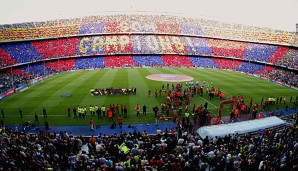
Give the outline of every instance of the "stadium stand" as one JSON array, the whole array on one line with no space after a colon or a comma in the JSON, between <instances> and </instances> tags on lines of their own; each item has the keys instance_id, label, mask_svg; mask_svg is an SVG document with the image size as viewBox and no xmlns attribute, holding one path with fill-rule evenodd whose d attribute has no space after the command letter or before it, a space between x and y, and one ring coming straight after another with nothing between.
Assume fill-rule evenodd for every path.
<instances>
[{"instance_id":1,"label":"stadium stand","mask_svg":"<svg viewBox=\"0 0 298 171\"><path fill-rule=\"evenodd\" d=\"M282 58L276 62L276 64L282 66L286 66L290 68L296 69L297 71L298 67L298 49L294 49L290 48L287 52L283 57L284 58Z\"/></svg>"},{"instance_id":2,"label":"stadium stand","mask_svg":"<svg viewBox=\"0 0 298 171\"><path fill-rule=\"evenodd\" d=\"M1 48L10 56L19 63L24 63L29 62L40 61L44 59L41 56L32 45L28 42L22 42L20 43L15 43L5 44L1 44L0 47Z\"/></svg>"},{"instance_id":3,"label":"stadium stand","mask_svg":"<svg viewBox=\"0 0 298 171\"><path fill-rule=\"evenodd\" d=\"M32 80L63 71L86 69L144 66L157 67L199 67L221 69L230 69L250 74L256 74L261 77L283 85L298 87L298 48L298 35L271 29L223 23L217 21L164 15L113 14L107 15L37 22L20 23L0 26L0 95L11 89L15 90L19 86L31 84ZM228 135L221 137L201 137L188 129L184 122L174 130L163 131L155 135L149 135L145 132L124 132L112 135L99 134L93 137L74 136L69 132L60 132L42 131L28 134L26 129L8 128L2 122L0 129L0 170L153 170L273 170L294 170L298 168L297 113L292 116L292 122L283 127L273 128L252 133Z\"/></svg>"},{"instance_id":4,"label":"stadium stand","mask_svg":"<svg viewBox=\"0 0 298 171\"><path fill-rule=\"evenodd\" d=\"M177 56L173 55L162 55L161 57L163 61L165 64L165 66L172 67L181 67L181 65L177 58L178 58Z\"/></svg>"},{"instance_id":5,"label":"stadium stand","mask_svg":"<svg viewBox=\"0 0 298 171\"><path fill-rule=\"evenodd\" d=\"M269 78L268 79L281 84L286 84L297 88L298 77L297 73L293 72L294 71L289 71L280 69L276 69L276 70L271 71L273 72L266 73L262 76Z\"/></svg>"},{"instance_id":6,"label":"stadium stand","mask_svg":"<svg viewBox=\"0 0 298 171\"><path fill-rule=\"evenodd\" d=\"M52 70L57 71L67 71L72 70L74 65L76 61L77 60L70 58L72 59L61 59L53 61L46 61L45 63L46 67Z\"/></svg>"},{"instance_id":7,"label":"stadium stand","mask_svg":"<svg viewBox=\"0 0 298 171\"><path fill-rule=\"evenodd\" d=\"M263 70L265 67L266 66L261 64L248 62L243 62L242 64L237 67L236 68L237 71L241 71L245 73L255 74L256 73Z\"/></svg>"},{"instance_id":8,"label":"stadium stand","mask_svg":"<svg viewBox=\"0 0 298 171\"><path fill-rule=\"evenodd\" d=\"M234 69L243 63L242 62L242 61L230 59L217 58L213 58L213 59L219 68L220 69Z\"/></svg>"},{"instance_id":9,"label":"stadium stand","mask_svg":"<svg viewBox=\"0 0 298 171\"><path fill-rule=\"evenodd\" d=\"M206 39L207 44L208 44L212 51L212 55L216 56L231 57L238 58L242 58L246 49L248 45L248 43L244 42L230 41L226 40L214 39Z\"/></svg>"},{"instance_id":10,"label":"stadium stand","mask_svg":"<svg viewBox=\"0 0 298 171\"><path fill-rule=\"evenodd\" d=\"M23 130L17 128L7 128L2 122L1 129L1 141L0 145L1 153L0 164L2 170L113 170L253 170L293 170L297 169L297 149L298 145L297 138L297 113L290 117L290 124L282 127L276 127L251 133L226 135L222 137L217 136L213 137L201 137L197 134L192 133L185 130L185 125L178 127L170 132L160 130L158 134L154 135L148 135L147 131L141 132L125 132L118 134L111 135L101 134L89 137L75 136L70 132L63 131L59 132L42 131L30 134ZM31 127L30 123L23 126L26 128Z\"/></svg>"},{"instance_id":11,"label":"stadium stand","mask_svg":"<svg viewBox=\"0 0 298 171\"><path fill-rule=\"evenodd\" d=\"M255 72L255 74L262 75L266 73L269 73L273 71L274 70L276 70L276 67L272 66L265 66L262 70Z\"/></svg>"},{"instance_id":12,"label":"stadium stand","mask_svg":"<svg viewBox=\"0 0 298 171\"><path fill-rule=\"evenodd\" d=\"M190 38L186 37L184 38L185 42L187 51L189 54L200 55L211 55L212 53L211 49L210 48L206 42L205 39L201 38Z\"/></svg>"},{"instance_id":13,"label":"stadium stand","mask_svg":"<svg viewBox=\"0 0 298 171\"><path fill-rule=\"evenodd\" d=\"M278 47L275 52L267 61L267 62L275 64L276 62L277 64L277 61L284 57L285 53L287 53L288 49L289 49L288 47L278 46Z\"/></svg>"},{"instance_id":14,"label":"stadium stand","mask_svg":"<svg viewBox=\"0 0 298 171\"><path fill-rule=\"evenodd\" d=\"M33 46L43 58L47 59L48 58L58 58L68 56L73 56L75 55L75 51L77 39L75 38L65 38L61 39L55 39L49 40L35 41L31 43Z\"/></svg>"},{"instance_id":15,"label":"stadium stand","mask_svg":"<svg viewBox=\"0 0 298 171\"><path fill-rule=\"evenodd\" d=\"M273 54L277 48L277 46L268 45L260 44L249 44L242 58L254 61L267 61Z\"/></svg>"},{"instance_id":16,"label":"stadium stand","mask_svg":"<svg viewBox=\"0 0 298 171\"><path fill-rule=\"evenodd\" d=\"M178 62L182 65L180 66L187 67L193 67L193 65L191 61L190 61L188 57L184 56L178 56L177 58Z\"/></svg>"},{"instance_id":17,"label":"stadium stand","mask_svg":"<svg viewBox=\"0 0 298 171\"><path fill-rule=\"evenodd\" d=\"M105 67L109 67L113 68L116 67L120 67L119 58L118 56L108 56L104 58L104 61Z\"/></svg>"},{"instance_id":18,"label":"stadium stand","mask_svg":"<svg viewBox=\"0 0 298 171\"><path fill-rule=\"evenodd\" d=\"M15 64L16 62L17 61L10 56L2 49L0 47L0 68L6 67L7 66L11 66Z\"/></svg>"},{"instance_id":19,"label":"stadium stand","mask_svg":"<svg viewBox=\"0 0 298 171\"><path fill-rule=\"evenodd\" d=\"M18 68L19 70L23 71L32 78L40 77L51 74L53 71L51 70L41 63L36 63L38 64L30 65L23 65Z\"/></svg>"},{"instance_id":20,"label":"stadium stand","mask_svg":"<svg viewBox=\"0 0 298 171\"><path fill-rule=\"evenodd\" d=\"M164 66L164 63L161 57L159 56L153 56L155 55L149 56L144 56L140 55L142 56L133 56L135 62L135 66L153 66L151 67L156 66Z\"/></svg>"},{"instance_id":21,"label":"stadium stand","mask_svg":"<svg viewBox=\"0 0 298 171\"><path fill-rule=\"evenodd\" d=\"M253 41L257 42L282 44L291 45L297 45L298 39L296 34L265 28L261 28L236 24L222 23L217 21L194 18L189 18L170 15L154 15L132 14L116 14L110 15L94 16L70 19L65 19L31 23L21 23L9 25L2 25L0 28L0 40L18 40L42 38L51 38L73 36L85 34L112 33L121 33L134 32L153 33L182 34L199 35L224 38L236 40Z\"/></svg>"},{"instance_id":22,"label":"stadium stand","mask_svg":"<svg viewBox=\"0 0 298 171\"><path fill-rule=\"evenodd\" d=\"M212 58L206 57L202 57L190 56L189 58L192 62L195 67L199 67L212 68L218 68L217 64L215 62Z\"/></svg>"},{"instance_id":23,"label":"stadium stand","mask_svg":"<svg viewBox=\"0 0 298 171\"><path fill-rule=\"evenodd\" d=\"M80 58L76 59L75 63L72 69L78 70L81 69L94 69L103 68L104 66L104 58L102 57L92 57L88 58Z\"/></svg>"},{"instance_id":24,"label":"stadium stand","mask_svg":"<svg viewBox=\"0 0 298 171\"><path fill-rule=\"evenodd\" d=\"M119 59L120 67L134 67L134 61L132 56L119 56Z\"/></svg>"}]
</instances>

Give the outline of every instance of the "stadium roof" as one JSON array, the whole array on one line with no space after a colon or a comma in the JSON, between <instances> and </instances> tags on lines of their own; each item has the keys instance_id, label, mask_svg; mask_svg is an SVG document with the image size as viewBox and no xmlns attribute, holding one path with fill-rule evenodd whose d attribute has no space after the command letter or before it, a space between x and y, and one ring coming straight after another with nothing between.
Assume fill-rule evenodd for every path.
<instances>
[{"instance_id":1,"label":"stadium roof","mask_svg":"<svg viewBox=\"0 0 298 171\"><path fill-rule=\"evenodd\" d=\"M8 24L24 22L41 21L66 18L74 18L84 16L97 15L104 12L112 11L129 12L143 11L154 13L154 14L159 13L182 14L186 16L194 16L207 19L212 19L228 23L232 23L262 27L267 27L284 31L295 32L298 21L298 0L251 0L247 1L231 0L164 0L152 0L148 1L142 0L76 0L52 0L48 1L42 0L1 0L0 5L0 24Z\"/></svg>"}]
</instances>

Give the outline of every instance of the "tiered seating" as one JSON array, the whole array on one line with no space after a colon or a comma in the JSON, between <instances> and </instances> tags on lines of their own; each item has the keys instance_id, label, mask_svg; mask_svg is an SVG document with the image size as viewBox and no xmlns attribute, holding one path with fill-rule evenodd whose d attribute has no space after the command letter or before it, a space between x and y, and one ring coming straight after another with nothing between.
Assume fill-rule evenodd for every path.
<instances>
[{"instance_id":1,"label":"tiered seating","mask_svg":"<svg viewBox=\"0 0 298 171\"><path fill-rule=\"evenodd\" d=\"M242 61L230 59L218 58L213 58L213 59L219 68L220 69L234 69L243 63L242 62Z\"/></svg>"},{"instance_id":2,"label":"tiered seating","mask_svg":"<svg viewBox=\"0 0 298 171\"><path fill-rule=\"evenodd\" d=\"M264 67L261 71L257 71L255 74L261 75L269 73L273 71L274 70L276 70L276 67L272 66L268 66Z\"/></svg>"},{"instance_id":3,"label":"tiered seating","mask_svg":"<svg viewBox=\"0 0 298 171\"><path fill-rule=\"evenodd\" d=\"M182 34L197 35L204 35L204 33L201 27L198 23L194 22L194 20L189 20L191 21L186 20L185 21L180 23L181 32Z\"/></svg>"},{"instance_id":4,"label":"tiered seating","mask_svg":"<svg viewBox=\"0 0 298 171\"><path fill-rule=\"evenodd\" d=\"M211 58L206 57L202 57L190 56L189 58L193 64L194 66L199 67L214 68L218 68L218 66L215 61Z\"/></svg>"},{"instance_id":5,"label":"tiered seating","mask_svg":"<svg viewBox=\"0 0 298 171\"><path fill-rule=\"evenodd\" d=\"M289 49L285 55L278 61L277 62L276 64L279 65L286 66L297 70L298 68L298 49L291 49L293 48Z\"/></svg>"},{"instance_id":6,"label":"tiered seating","mask_svg":"<svg viewBox=\"0 0 298 171\"><path fill-rule=\"evenodd\" d=\"M119 61L120 67L133 67L134 65L134 60L132 56L128 56L124 55L126 56L119 56Z\"/></svg>"},{"instance_id":7,"label":"tiered seating","mask_svg":"<svg viewBox=\"0 0 298 171\"><path fill-rule=\"evenodd\" d=\"M261 28L236 24L222 23L217 21L211 20L165 15L122 14L107 15L103 14L100 16L89 16L81 18L65 19L50 21L24 23L5 25L0 25L0 40L17 40L43 38L52 38L72 36L85 34L112 33L126 33L130 32L153 33L180 34L199 35L229 39L260 42L268 43L269 42L273 43L290 44L298 45L298 39L296 35L292 33L284 32L267 28Z\"/></svg>"},{"instance_id":8,"label":"tiered seating","mask_svg":"<svg viewBox=\"0 0 298 171\"><path fill-rule=\"evenodd\" d=\"M18 68L13 68L11 72L14 76L15 75L26 76L27 74L25 71L21 70ZM9 73L8 71L7 73Z\"/></svg>"},{"instance_id":9,"label":"tiered seating","mask_svg":"<svg viewBox=\"0 0 298 171\"><path fill-rule=\"evenodd\" d=\"M70 38L68 39L64 38L62 39L53 39L49 40L35 41L31 43L34 47L39 53L44 58L54 58L68 56L74 56L76 52L75 50L76 46L77 38Z\"/></svg>"},{"instance_id":10,"label":"tiered seating","mask_svg":"<svg viewBox=\"0 0 298 171\"><path fill-rule=\"evenodd\" d=\"M45 62L46 67L52 70L57 71L67 71L72 70L74 65L76 61L77 60L70 58L72 59L62 59L53 61L49 61Z\"/></svg>"},{"instance_id":11,"label":"tiered seating","mask_svg":"<svg viewBox=\"0 0 298 171\"><path fill-rule=\"evenodd\" d=\"M177 58L179 57L176 55L161 55L161 57L165 65L165 66L172 67L181 67L181 64L179 60Z\"/></svg>"},{"instance_id":12,"label":"tiered seating","mask_svg":"<svg viewBox=\"0 0 298 171\"><path fill-rule=\"evenodd\" d=\"M184 56L179 56L178 55L177 60L181 65L181 66L188 67L193 67L193 65L191 61L190 61L188 57Z\"/></svg>"},{"instance_id":13,"label":"tiered seating","mask_svg":"<svg viewBox=\"0 0 298 171\"><path fill-rule=\"evenodd\" d=\"M277 47L277 46L261 44L249 44L246 50L244 55L243 56L244 59L247 59L255 61L264 61L264 62L268 60L273 54L276 51Z\"/></svg>"},{"instance_id":14,"label":"tiered seating","mask_svg":"<svg viewBox=\"0 0 298 171\"><path fill-rule=\"evenodd\" d=\"M134 62L135 67L136 66L140 66L138 67L145 66L151 66L150 59L149 61L150 56L133 56L135 64Z\"/></svg>"},{"instance_id":15,"label":"tiered seating","mask_svg":"<svg viewBox=\"0 0 298 171\"><path fill-rule=\"evenodd\" d=\"M105 67L109 67L113 68L116 67L120 67L119 58L118 56L108 56L104 57L104 63Z\"/></svg>"},{"instance_id":16,"label":"tiered seating","mask_svg":"<svg viewBox=\"0 0 298 171\"><path fill-rule=\"evenodd\" d=\"M142 56L133 56L133 57L135 64L133 65L138 66L163 66L164 64L164 63L161 57L159 56L144 56L140 55Z\"/></svg>"},{"instance_id":17,"label":"tiered seating","mask_svg":"<svg viewBox=\"0 0 298 171\"><path fill-rule=\"evenodd\" d=\"M287 52L289 48L287 47L282 46L278 46L278 47L275 52L267 61L267 62L275 64L273 63L275 63L279 60L283 58L283 57Z\"/></svg>"},{"instance_id":18,"label":"tiered seating","mask_svg":"<svg viewBox=\"0 0 298 171\"><path fill-rule=\"evenodd\" d=\"M85 34L100 33L104 33L104 31L105 23L101 22L99 23L82 23L80 26L79 34Z\"/></svg>"},{"instance_id":19,"label":"tiered seating","mask_svg":"<svg viewBox=\"0 0 298 171\"><path fill-rule=\"evenodd\" d=\"M156 24L157 32L160 33L169 33L176 34L181 32L180 29L179 25L175 22L176 23L167 23L157 22Z\"/></svg>"},{"instance_id":20,"label":"tiered seating","mask_svg":"<svg viewBox=\"0 0 298 171\"><path fill-rule=\"evenodd\" d=\"M11 70L7 70L6 72L0 73L0 95L10 89L13 88L19 87L20 85L27 84L27 79L23 76L25 76L25 73L19 70L15 69Z\"/></svg>"},{"instance_id":21,"label":"tiered seating","mask_svg":"<svg viewBox=\"0 0 298 171\"><path fill-rule=\"evenodd\" d=\"M64 56L75 56L76 54L76 49L78 41L78 38L74 37L70 37L72 38L60 39L60 43L63 42L61 43L65 45L64 48Z\"/></svg>"},{"instance_id":22,"label":"tiered seating","mask_svg":"<svg viewBox=\"0 0 298 171\"><path fill-rule=\"evenodd\" d=\"M271 72L267 73L262 76L267 77L271 80L274 80L280 82L280 83L284 83L294 87L298 88L298 74L292 71L288 71L279 69L276 69Z\"/></svg>"},{"instance_id":23,"label":"tiered seating","mask_svg":"<svg viewBox=\"0 0 298 171\"><path fill-rule=\"evenodd\" d=\"M91 57L89 58L80 58L76 59L73 69L82 69L99 68L103 68L104 66L104 57Z\"/></svg>"},{"instance_id":24,"label":"tiered seating","mask_svg":"<svg viewBox=\"0 0 298 171\"><path fill-rule=\"evenodd\" d=\"M262 71L264 69L265 65L261 64L254 63L248 62L243 62L240 66L236 67L236 70L241 71L247 73L254 74L258 72L258 71Z\"/></svg>"},{"instance_id":25,"label":"tiered seating","mask_svg":"<svg viewBox=\"0 0 298 171\"><path fill-rule=\"evenodd\" d=\"M149 64L155 66L164 66L165 65L161 57L159 56L149 56Z\"/></svg>"},{"instance_id":26,"label":"tiered seating","mask_svg":"<svg viewBox=\"0 0 298 171\"><path fill-rule=\"evenodd\" d=\"M19 43L1 44L0 46L8 55L12 57L19 63L23 63L36 61L43 60L43 59L41 56L29 42L21 42L23 43Z\"/></svg>"},{"instance_id":27,"label":"tiered seating","mask_svg":"<svg viewBox=\"0 0 298 171\"><path fill-rule=\"evenodd\" d=\"M231 57L238 58L242 58L243 55L248 45L248 43L244 42L231 41L218 39L206 39L207 44L208 44L212 51L212 55L217 56Z\"/></svg>"},{"instance_id":28,"label":"tiered seating","mask_svg":"<svg viewBox=\"0 0 298 171\"><path fill-rule=\"evenodd\" d=\"M14 59L10 56L2 49L0 47L0 68L8 66L10 66L16 63L16 60Z\"/></svg>"},{"instance_id":29,"label":"tiered seating","mask_svg":"<svg viewBox=\"0 0 298 171\"><path fill-rule=\"evenodd\" d=\"M212 53L212 52L210 48L206 42L204 38L191 37L185 37L184 40L187 51L188 54L192 54L205 55L211 55Z\"/></svg>"},{"instance_id":30,"label":"tiered seating","mask_svg":"<svg viewBox=\"0 0 298 171\"><path fill-rule=\"evenodd\" d=\"M32 64L28 66L27 65L23 65L18 68L19 70L23 71L27 74L32 78L40 77L43 76L53 73L53 71L48 68L44 65L40 63L36 63L38 64Z\"/></svg>"}]
</instances>

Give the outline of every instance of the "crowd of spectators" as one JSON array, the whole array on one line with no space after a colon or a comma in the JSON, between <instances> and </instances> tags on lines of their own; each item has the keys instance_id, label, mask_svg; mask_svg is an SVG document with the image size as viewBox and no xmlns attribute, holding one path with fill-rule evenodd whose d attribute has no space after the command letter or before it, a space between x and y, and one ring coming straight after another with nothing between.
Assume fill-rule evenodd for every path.
<instances>
[{"instance_id":1,"label":"crowd of spectators","mask_svg":"<svg viewBox=\"0 0 298 171\"><path fill-rule=\"evenodd\" d=\"M243 63L242 62L242 61L231 59L215 58L213 58L213 59L217 65L219 69L234 69Z\"/></svg>"},{"instance_id":2,"label":"crowd of spectators","mask_svg":"<svg viewBox=\"0 0 298 171\"><path fill-rule=\"evenodd\" d=\"M6 52L6 54L13 58L13 59L17 61L17 63L24 63L43 60L42 56L40 55L32 45L30 42L19 42L17 43L9 43L1 44L0 47L2 49Z\"/></svg>"},{"instance_id":3,"label":"crowd of spectators","mask_svg":"<svg viewBox=\"0 0 298 171\"><path fill-rule=\"evenodd\" d=\"M0 48L0 69L4 67L6 67L14 65L16 62L16 60L9 56L4 50Z\"/></svg>"},{"instance_id":4,"label":"crowd of spectators","mask_svg":"<svg viewBox=\"0 0 298 171\"><path fill-rule=\"evenodd\" d=\"M249 43L245 42L240 42L227 40L215 39L206 38L206 41L208 45L212 50L212 55L216 56L229 57L238 58L242 58Z\"/></svg>"},{"instance_id":5,"label":"crowd of spectators","mask_svg":"<svg viewBox=\"0 0 298 171\"><path fill-rule=\"evenodd\" d=\"M48 75L55 73L56 72L52 70L47 67L41 63L35 63L37 64L29 65L23 65L18 68L20 70L24 72L25 74L26 72L26 77L32 79L39 77L40 77Z\"/></svg>"},{"instance_id":6,"label":"crowd of spectators","mask_svg":"<svg viewBox=\"0 0 298 171\"><path fill-rule=\"evenodd\" d=\"M298 69L297 60L298 52L297 48L291 48L283 46L279 46L263 44L241 42L218 39L192 37L149 35L135 35L131 36L127 35L115 35L111 36L97 36L74 38L64 38L23 42L13 43L5 43L0 45L0 66L7 67L14 65L45 60L77 56L100 55L108 55L123 54L127 55L150 54L168 54L191 55L208 56L234 58L238 58L249 61L266 62L276 65L280 65L291 68Z\"/></svg>"},{"instance_id":7,"label":"crowd of spectators","mask_svg":"<svg viewBox=\"0 0 298 171\"><path fill-rule=\"evenodd\" d=\"M169 170L177 171L182 170L196 170L200 171L211 170L227 170L232 171L241 170L245 171L268 170L293 170L297 169L298 155L298 145L297 114L294 114L295 121L292 125L288 125L280 128L273 128L256 132L241 135L235 134L222 137L215 137L211 139L207 137L201 137L197 134L189 131L182 125L170 130L160 130L158 127L155 135L148 135L147 131L141 132L123 132L118 134L110 135L100 134L89 137L75 136L70 132L57 132L46 131L30 134L16 128L10 129L6 127L2 122L0 129L0 170L115 170L119 171L123 170L140 171L150 170L155 171L160 170L164 171Z\"/></svg>"},{"instance_id":8,"label":"crowd of spectators","mask_svg":"<svg viewBox=\"0 0 298 171\"><path fill-rule=\"evenodd\" d=\"M266 61L269 63L271 63L277 65L277 61L278 61L283 58L284 58L286 53L288 52L289 48L284 46L278 46L276 50L272 56Z\"/></svg>"},{"instance_id":9,"label":"crowd of spectators","mask_svg":"<svg viewBox=\"0 0 298 171\"><path fill-rule=\"evenodd\" d=\"M280 69L276 69L272 71L264 74L261 76L266 77L270 80L279 82L283 84L287 84L287 85L298 88L298 74L292 71L284 70Z\"/></svg>"},{"instance_id":10,"label":"crowd of spectators","mask_svg":"<svg viewBox=\"0 0 298 171\"><path fill-rule=\"evenodd\" d=\"M77 55L76 54L76 45L78 41L78 39L76 38L63 38L59 39L57 39L43 40L30 42L35 49L44 59L51 58L68 57Z\"/></svg>"},{"instance_id":11,"label":"crowd of spectators","mask_svg":"<svg viewBox=\"0 0 298 171\"><path fill-rule=\"evenodd\" d=\"M190 37L186 37L184 38L185 42L185 45L187 50L186 52L186 49L184 53L194 55L212 55L211 47L207 44L205 39L204 38Z\"/></svg>"},{"instance_id":12,"label":"crowd of spectators","mask_svg":"<svg viewBox=\"0 0 298 171\"><path fill-rule=\"evenodd\" d=\"M242 40L266 42L286 44L293 44L297 45L298 38L295 34L271 29L269 28L261 28L250 26L246 26L238 24L234 24L222 23L217 21L197 18L189 18L180 16L168 15L133 14L105 14L98 16L86 16L81 18L65 19L40 22L31 22L6 25L0 25L0 40L17 40L43 38L52 38L72 36L76 36L80 34L117 33L139 32L146 33L155 33L178 34L200 35Z\"/></svg>"},{"instance_id":13,"label":"crowd of spectators","mask_svg":"<svg viewBox=\"0 0 298 171\"><path fill-rule=\"evenodd\" d=\"M92 57L88 58L77 58L75 61L75 63L72 69L78 70L81 69L93 69L104 68L104 57Z\"/></svg>"},{"instance_id":14,"label":"crowd of spectators","mask_svg":"<svg viewBox=\"0 0 298 171\"><path fill-rule=\"evenodd\" d=\"M206 57L202 57L190 56L189 58L193 64L193 66L198 67L213 68L218 68L217 64L216 63L212 58Z\"/></svg>"},{"instance_id":15,"label":"crowd of spectators","mask_svg":"<svg viewBox=\"0 0 298 171\"><path fill-rule=\"evenodd\" d=\"M120 67L134 67L135 64L134 63L133 56L126 55L124 56L119 56L119 59Z\"/></svg>"},{"instance_id":16,"label":"crowd of spectators","mask_svg":"<svg viewBox=\"0 0 298 171\"><path fill-rule=\"evenodd\" d=\"M254 73L258 75L262 75L272 72L274 70L276 70L276 67L272 66L268 65L270 66L266 66L261 70Z\"/></svg>"},{"instance_id":17,"label":"crowd of spectators","mask_svg":"<svg viewBox=\"0 0 298 171\"><path fill-rule=\"evenodd\" d=\"M264 62L268 60L273 54L276 50L277 48L277 46L261 44L249 44L242 58L247 59L253 61L264 61Z\"/></svg>"},{"instance_id":18,"label":"crowd of spectators","mask_svg":"<svg viewBox=\"0 0 298 171\"><path fill-rule=\"evenodd\" d=\"M259 71L262 71L265 67L265 65L256 63L248 62L242 62L242 64L236 67L236 70L239 71L246 73L254 74Z\"/></svg>"},{"instance_id":19,"label":"crowd of spectators","mask_svg":"<svg viewBox=\"0 0 298 171\"><path fill-rule=\"evenodd\" d=\"M279 59L275 64L277 65L284 66L298 70L298 49L296 48L297 49L293 48L290 48L285 54L283 57L284 58Z\"/></svg>"},{"instance_id":20,"label":"crowd of spectators","mask_svg":"<svg viewBox=\"0 0 298 171\"><path fill-rule=\"evenodd\" d=\"M161 57L159 56L154 55L150 56L149 55L147 56L141 55L139 56L133 56L134 62L135 62L135 66L140 66L138 67L145 66L152 66L150 67L157 66L164 66L164 63Z\"/></svg>"},{"instance_id":21,"label":"crowd of spectators","mask_svg":"<svg viewBox=\"0 0 298 171\"><path fill-rule=\"evenodd\" d=\"M170 55L161 55L161 57L164 62L165 66L172 67L192 67L193 65L191 61L186 56Z\"/></svg>"},{"instance_id":22,"label":"crowd of spectators","mask_svg":"<svg viewBox=\"0 0 298 171\"><path fill-rule=\"evenodd\" d=\"M72 70L76 62L76 59L72 58L68 58L70 59L62 59L47 61L45 62L45 66L50 69L54 71L68 71Z\"/></svg>"},{"instance_id":23,"label":"crowd of spectators","mask_svg":"<svg viewBox=\"0 0 298 171\"><path fill-rule=\"evenodd\" d=\"M12 88L17 88L22 85L27 84L29 80L24 77L20 74L13 74L9 72L5 73L0 73L0 96L8 90Z\"/></svg>"}]
</instances>

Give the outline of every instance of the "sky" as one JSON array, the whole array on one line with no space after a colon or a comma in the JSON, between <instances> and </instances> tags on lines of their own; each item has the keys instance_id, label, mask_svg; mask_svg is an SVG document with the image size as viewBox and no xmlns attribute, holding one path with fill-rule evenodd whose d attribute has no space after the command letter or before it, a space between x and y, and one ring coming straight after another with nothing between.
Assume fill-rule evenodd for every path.
<instances>
[{"instance_id":1,"label":"sky","mask_svg":"<svg viewBox=\"0 0 298 171\"><path fill-rule=\"evenodd\" d=\"M41 21L66 18L73 18L82 16L97 15L104 13L116 11L125 12L129 12L144 11L151 14L166 13L183 15L215 20L227 23L231 23L256 26L261 27L267 27L279 30L294 32L296 31L296 23L298 23L298 0L148 0L77 0L0 0L0 24L8 24L24 22Z\"/></svg>"}]
</instances>

